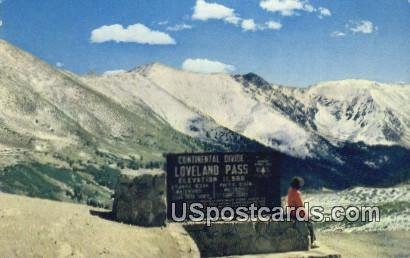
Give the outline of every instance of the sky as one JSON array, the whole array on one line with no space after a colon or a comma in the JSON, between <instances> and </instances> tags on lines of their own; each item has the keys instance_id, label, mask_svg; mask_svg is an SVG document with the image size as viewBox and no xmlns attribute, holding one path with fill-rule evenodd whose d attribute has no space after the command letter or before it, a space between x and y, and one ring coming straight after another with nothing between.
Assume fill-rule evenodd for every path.
<instances>
[{"instance_id":1,"label":"sky","mask_svg":"<svg viewBox=\"0 0 410 258\"><path fill-rule=\"evenodd\" d=\"M255 72L271 82L289 86L304 87L323 81L355 78L394 83L410 83L410 0L124 0L0 0L0 37L58 67L80 74L91 72L101 73L128 70L143 64L158 62L180 69L208 73L220 72L236 74Z\"/></svg>"}]
</instances>

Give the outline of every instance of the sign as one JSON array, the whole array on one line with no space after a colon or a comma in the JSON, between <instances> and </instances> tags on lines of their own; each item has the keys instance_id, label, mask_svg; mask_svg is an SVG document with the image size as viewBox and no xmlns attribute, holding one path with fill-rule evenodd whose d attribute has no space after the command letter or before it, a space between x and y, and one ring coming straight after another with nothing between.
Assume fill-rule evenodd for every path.
<instances>
[{"instance_id":1,"label":"sign","mask_svg":"<svg viewBox=\"0 0 410 258\"><path fill-rule=\"evenodd\" d=\"M200 203L205 207L217 207L221 209L225 207L230 207L234 209L241 207L249 207L252 203L257 207L265 206L271 208L281 206L280 195L279 164L279 156L274 152L270 153L224 153L172 154L167 155L167 218L172 221L172 207L174 207L174 213L177 217L181 217L184 202L187 207L193 203Z\"/></svg>"}]
</instances>

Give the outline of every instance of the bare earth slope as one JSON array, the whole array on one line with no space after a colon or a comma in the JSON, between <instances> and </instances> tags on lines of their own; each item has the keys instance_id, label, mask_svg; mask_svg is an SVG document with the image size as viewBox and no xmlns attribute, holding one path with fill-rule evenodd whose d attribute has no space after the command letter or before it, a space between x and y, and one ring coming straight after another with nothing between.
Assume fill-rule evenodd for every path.
<instances>
[{"instance_id":1,"label":"bare earth slope","mask_svg":"<svg viewBox=\"0 0 410 258\"><path fill-rule=\"evenodd\" d=\"M328 255L337 253L342 255L343 258L369 258L410 257L410 249L408 245L408 242L410 238L410 231L393 231L395 232L362 233L325 233L319 234L320 248L312 249L309 251L299 251L283 253L254 255L238 256L231 256L230 258L242 257L243 258L306 258L333 257Z\"/></svg>"},{"instance_id":2,"label":"bare earth slope","mask_svg":"<svg viewBox=\"0 0 410 258\"><path fill-rule=\"evenodd\" d=\"M370 258L377 257L381 258L386 257L410 257L410 248L408 244L410 239L410 231L386 231L384 232L375 232L367 233L363 232L353 233L327 233L319 234L320 242L331 248L339 253L341 253L343 258L355 257L366 258Z\"/></svg>"},{"instance_id":3,"label":"bare earth slope","mask_svg":"<svg viewBox=\"0 0 410 258\"><path fill-rule=\"evenodd\" d=\"M173 225L163 228L146 228L127 225L103 219L97 216L90 215L90 207L65 203L22 197L14 195L0 194L0 257L198 257L199 253L194 243L179 226Z\"/></svg>"}]
</instances>

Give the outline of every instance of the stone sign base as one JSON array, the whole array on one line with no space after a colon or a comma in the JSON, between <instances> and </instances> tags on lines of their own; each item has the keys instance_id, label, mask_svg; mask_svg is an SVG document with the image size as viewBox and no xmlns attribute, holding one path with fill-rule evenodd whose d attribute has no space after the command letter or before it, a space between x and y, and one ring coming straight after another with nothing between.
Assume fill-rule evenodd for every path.
<instances>
[{"instance_id":1,"label":"stone sign base","mask_svg":"<svg viewBox=\"0 0 410 258\"><path fill-rule=\"evenodd\" d=\"M199 250L202 256L218 256L271 253L267 257L283 258L288 257L304 257L337 258L341 256L329 251L324 252L316 249L306 252L309 248L309 232L305 222L217 222L208 227L203 223L180 224L172 223L168 226L184 227L199 248L192 247L193 252ZM116 220L135 225L152 227L159 226L164 226L166 221L165 172L161 170L140 170L138 171L123 171L116 189L113 207L113 214ZM282 253L291 251L291 253Z\"/></svg>"},{"instance_id":2,"label":"stone sign base","mask_svg":"<svg viewBox=\"0 0 410 258\"><path fill-rule=\"evenodd\" d=\"M254 254L309 250L309 232L305 222L291 222L232 222L226 223L222 222L214 223L209 227L204 224L186 224L184 227L197 244L202 256L206 257L213 256L241 255L246 254Z\"/></svg>"},{"instance_id":3,"label":"stone sign base","mask_svg":"<svg viewBox=\"0 0 410 258\"><path fill-rule=\"evenodd\" d=\"M124 170L120 177L116 188L113 206L113 214L116 220L127 223L141 226L152 227L165 225L166 217L165 176L165 172L161 170L140 170L128 172Z\"/></svg>"}]
</instances>

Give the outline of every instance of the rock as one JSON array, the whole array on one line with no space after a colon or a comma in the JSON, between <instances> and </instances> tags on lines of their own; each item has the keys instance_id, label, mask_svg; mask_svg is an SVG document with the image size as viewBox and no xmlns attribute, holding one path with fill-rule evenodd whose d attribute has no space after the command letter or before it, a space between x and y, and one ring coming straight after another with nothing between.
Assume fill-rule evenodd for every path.
<instances>
[{"instance_id":1,"label":"rock","mask_svg":"<svg viewBox=\"0 0 410 258\"><path fill-rule=\"evenodd\" d=\"M309 249L309 232L305 222L271 222L223 222L213 223L209 228L204 224L188 224L184 227L197 244L202 256L220 256L282 252L295 251L303 251Z\"/></svg>"},{"instance_id":2,"label":"rock","mask_svg":"<svg viewBox=\"0 0 410 258\"><path fill-rule=\"evenodd\" d=\"M166 189L165 172L161 170L155 169L153 170L123 171L119 179L115 192L113 208L113 214L117 220L123 222L141 226L164 226L166 219L166 199L165 195Z\"/></svg>"}]
</instances>

